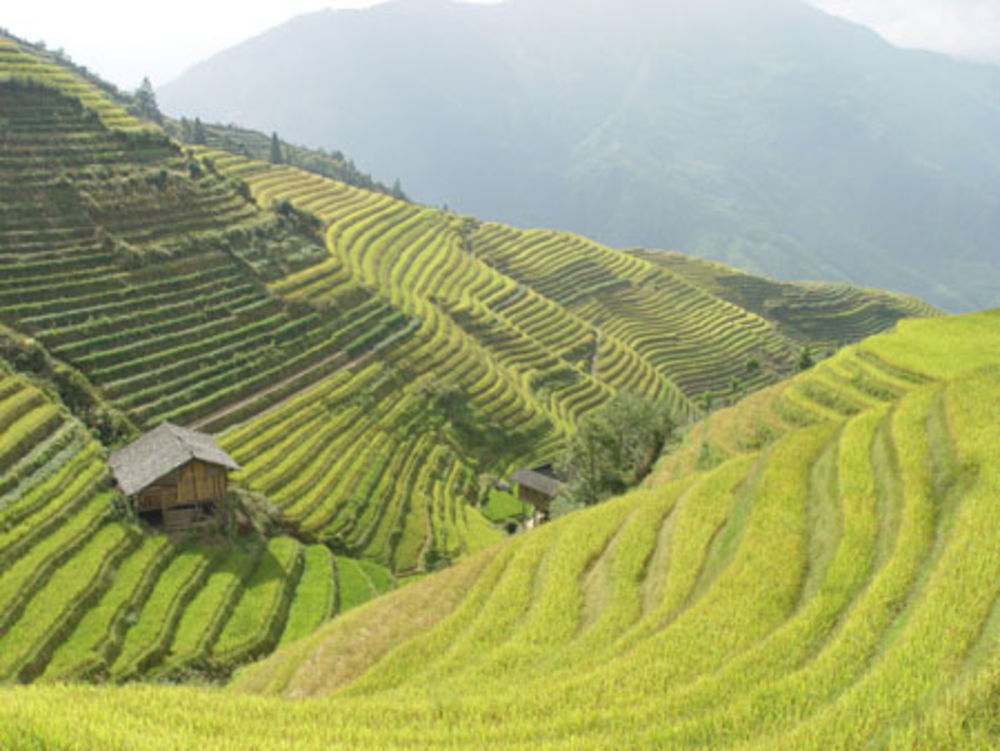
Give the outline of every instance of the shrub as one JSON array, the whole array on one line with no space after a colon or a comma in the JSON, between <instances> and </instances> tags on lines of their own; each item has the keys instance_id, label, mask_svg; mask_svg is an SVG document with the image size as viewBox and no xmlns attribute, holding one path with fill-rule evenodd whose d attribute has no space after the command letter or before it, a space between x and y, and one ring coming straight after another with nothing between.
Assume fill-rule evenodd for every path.
<instances>
[{"instance_id":1,"label":"shrub","mask_svg":"<svg viewBox=\"0 0 1000 751\"><path fill-rule=\"evenodd\" d=\"M559 471L567 483L566 494L572 502L590 505L622 492L645 477L675 428L675 422L667 405L661 401L651 401L629 393L618 395L581 420L577 431L569 440L568 447L559 464Z\"/></svg>"}]
</instances>

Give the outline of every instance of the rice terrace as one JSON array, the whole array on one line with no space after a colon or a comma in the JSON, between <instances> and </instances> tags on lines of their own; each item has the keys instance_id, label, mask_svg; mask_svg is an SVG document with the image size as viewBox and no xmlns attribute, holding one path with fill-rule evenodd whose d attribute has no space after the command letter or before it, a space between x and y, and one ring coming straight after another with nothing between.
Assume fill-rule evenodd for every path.
<instances>
[{"instance_id":1,"label":"rice terrace","mask_svg":"<svg viewBox=\"0 0 1000 751\"><path fill-rule=\"evenodd\" d=\"M832 272L826 281L789 281L676 251L617 246L565 229L528 228L423 202L407 182L368 173L341 151L290 143L268 128L162 113L148 80L131 94L12 28L0 42L0 751L95 751L109 749L943 749L1000 747L1000 310L948 312L904 292L884 291ZM414 0L393 0L358 13L422 12ZM608 168L608 200L621 174Z\"/></svg>"}]
</instances>

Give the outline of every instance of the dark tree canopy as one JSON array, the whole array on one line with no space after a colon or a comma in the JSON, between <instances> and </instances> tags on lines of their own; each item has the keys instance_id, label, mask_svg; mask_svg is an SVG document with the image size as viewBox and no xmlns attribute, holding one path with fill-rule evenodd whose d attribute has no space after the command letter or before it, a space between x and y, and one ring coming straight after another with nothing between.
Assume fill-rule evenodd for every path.
<instances>
[{"instance_id":1,"label":"dark tree canopy","mask_svg":"<svg viewBox=\"0 0 1000 751\"><path fill-rule=\"evenodd\" d=\"M200 118L196 117L194 122L192 136L192 142L199 145L205 145L207 141L205 130Z\"/></svg>"},{"instance_id":2,"label":"dark tree canopy","mask_svg":"<svg viewBox=\"0 0 1000 751\"><path fill-rule=\"evenodd\" d=\"M650 470L673 431L675 424L669 409L664 402L646 400L629 392L618 395L582 419L575 434L570 439L566 451L559 465L559 471L566 481L566 494L572 502L591 505L626 490L640 481Z\"/></svg>"},{"instance_id":3,"label":"dark tree canopy","mask_svg":"<svg viewBox=\"0 0 1000 751\"><path fill-rule=\"evenodd\" d=\"M284 159L283 152L281 143L276 132L271 135L269 161L273 164L284 164Z\"/></svg>"}]
</instances>

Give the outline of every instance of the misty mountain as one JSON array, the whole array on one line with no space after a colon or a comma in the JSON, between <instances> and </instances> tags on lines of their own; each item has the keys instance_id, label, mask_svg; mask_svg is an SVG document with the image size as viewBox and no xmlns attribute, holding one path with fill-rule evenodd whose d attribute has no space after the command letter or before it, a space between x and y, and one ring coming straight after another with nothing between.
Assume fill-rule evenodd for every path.
<instances>
[{"instance_id":1,"label":"misty mountain","mask_svg":"<svg viewBox=\"0 0 1000 751\"><path fill-rule=\"evenodd\" d=\"M872 32L793 0L515 0L496 5L470 5L441 0L401 0L361 11L327 11L300 17L203 62L157 93L169 113L248 125L303 143L345 150L382 180L401 179L415 199L513 223L575 230L613 245L675 248L782 278L841 280L910 292L951 310L1000 305L1000 70L892 47Z\"/></svg>"}]
</instances>

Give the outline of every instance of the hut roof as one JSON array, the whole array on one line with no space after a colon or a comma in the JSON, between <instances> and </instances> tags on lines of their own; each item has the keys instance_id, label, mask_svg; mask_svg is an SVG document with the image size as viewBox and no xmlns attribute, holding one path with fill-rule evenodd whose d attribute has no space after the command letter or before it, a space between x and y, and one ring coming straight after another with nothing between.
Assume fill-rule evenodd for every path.
<instances>
[{"instance_id":1,"label":"hut roof","mask_svg":"<svg viewBox=\"0 0 1000 751\"><path fill-rule=\"evenodd\" d=\"M109 463L116 481L126 496L134 495L169 473L193 460L197 460L235 470L240 469L239 465L219 447L211 436L165 422L132 443L111 455Z\"/></svg>"},{"instance_id":2,"label":"hut roof","mask_svg":"<svg viewBox=\"0 0 1000 751\"><path fill-rule=\"evenodd\" d=\"M518 484L550 497L555 497L559 492L561 483L552 475L550 465L534 468L520 468L510 476L510 482Z\"/></svg>"}]
</instances>

